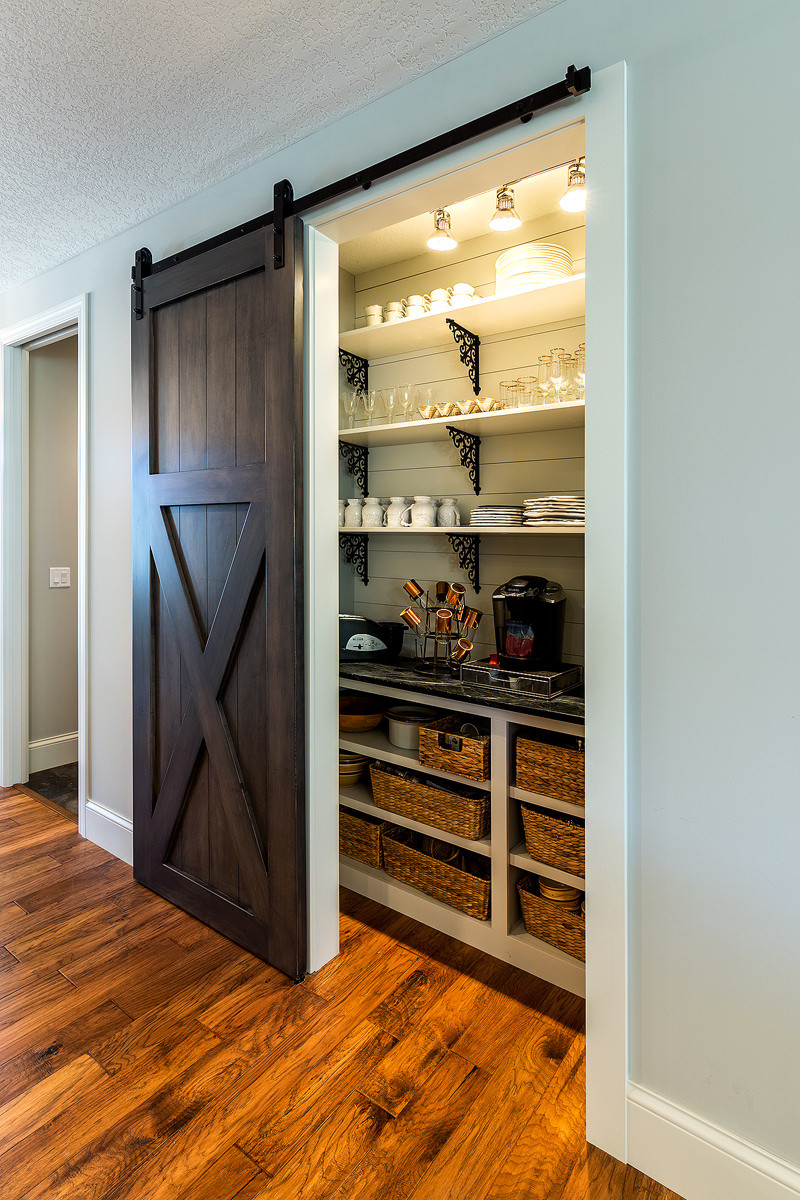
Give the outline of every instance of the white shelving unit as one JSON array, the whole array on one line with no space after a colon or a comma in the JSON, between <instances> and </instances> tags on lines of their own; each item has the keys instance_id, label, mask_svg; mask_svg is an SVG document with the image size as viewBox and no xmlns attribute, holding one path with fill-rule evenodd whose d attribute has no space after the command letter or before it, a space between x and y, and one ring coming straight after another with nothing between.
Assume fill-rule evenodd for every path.
<instances>
[{"instance_id":1,"label":"white shelving unit","mask_svg":"<svg viewBox=\"0 0 800 1200\"><path fill-rule=\"evenodd\" d=\"M342 350L373 361L441 345L453 344L453 336L445 320L449 318L481 337L567 320L581 316L585 311L585 275L581 273L537 287L515 296L482 298L462 308L452 308L441 314L430 314L340 333L339 344Z\"/></svg>"},{"instance_id":2,"label":"white shelving unit","mask_svg":"<svg viewBox=\"0 0 800 1200\"><path fill-rule=\"evenodd\" d=\"M512 409L435 418L364 425L339 430L339 440L369 447L412 444L449 439L448 426L484 437L497 435L531 433L584 426L585 420L585 401L571 401L558 404L528 406Z\"/></svg>"},{"instance_id":3,"label":"white shelving unit","mask_svg":"<svg viewBox=\"0 0 800 1200\"><path fill-rule=\"evenodd\" d=\"M519 840L522 832L517 803L521 799L559 811L584 816L584 809L509 786L515 732L520 726L582 736L583 726L564 720L508 710L383 685L376 682L340 678L341 687L457 713L491 718L492 753L492 780L479 782L419 765L417 753L392 746L383 730L340 735L340 747L470 787L483 788L490 792L491 828L489 836L476 842L452 836L432 826L403 818L374 804L367 782L339 791L342 805L443 840L487 857L491 864L492 898L490 920L478 921L378 871L342 856L340 860L340 877L342 885L432 927L581 996L585 994L585 964L527 933L522 924L515 884L521 870L583 887L583 880L532 860Z\"/></svg>"}]
</instances>

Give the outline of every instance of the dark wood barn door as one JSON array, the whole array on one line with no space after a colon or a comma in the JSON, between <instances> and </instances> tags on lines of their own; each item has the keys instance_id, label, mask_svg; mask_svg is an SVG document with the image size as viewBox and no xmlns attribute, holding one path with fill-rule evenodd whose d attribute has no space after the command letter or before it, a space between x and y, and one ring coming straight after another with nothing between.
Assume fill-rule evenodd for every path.
<instances>
[{"instance_id":1,"label":"dark wood barn door","mask_svg":"<svg viewBox=\"0 0 800 1200\"><path fill-rule=\"evenodd\" d=\"M302 575L302 223L295 217L286 223L285 267L273 270L271 233L251 233L143 280L144 319L133 321L134 491L134 877L294 978L305 973L306 934Z\"/></svg>"}]
</instances>

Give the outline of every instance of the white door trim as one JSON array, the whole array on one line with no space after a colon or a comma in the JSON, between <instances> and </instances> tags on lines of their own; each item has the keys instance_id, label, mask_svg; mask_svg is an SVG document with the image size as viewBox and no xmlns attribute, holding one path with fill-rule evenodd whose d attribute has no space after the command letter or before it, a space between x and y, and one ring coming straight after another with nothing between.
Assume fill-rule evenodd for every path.
<instances>
[{"instance_id":1,"label":"white door trim","mask_svg":"<svg viewBox=\"0 0 800 1200\"><path fill-rule=\"evenodd\" d=\"M0 428L3 448L0 457L0 684L0 787L27 781L28 745L28 366L26 345L35 340L69 335L76 326L78 342L78 648L78 692L79 832L85 836L89 752L88 571L88 504L89 500L88 459L88 295L84 294L0 331Z\"/></svg>"},{"instance_id":2,"label":"white door trim","mask_svg":"<svg viewBox=\"0 0 800 1200\"><path fill-rule=\"evenodd\" d=\"M586 622L589 769L586 800L593 819L587 822L587 1139L623 1162L628 1161L626 1092L628 1072L627 719L627 591L626 434L627 419L626 98L625 64L618 64L593 75L591 92L562 109L540 114L527 125L514 125L369 188L369 193L344 198L309 216L309 239L322 235L336 243L436 206L444 193L450 203L485 189L485 170L494 161L498 177L513 178L541 169L554 144L569 146L570 130L584 122L591 209L587 226L587 258L592 263L587 284L586 331L593 386L587 423L587 492L590 502L586 548L586 590L596 608ZM316 947L315 967L334 955L338 948L324 907L338 880L337 856L330 853L332 818L339 801L329 781L335 777L335 754L324 746L309 783L310 944ZM338 411L338 360L330 322L319 317L308 324L306 342L307 418L311 429L329 429L331 406ZM323 546L338 495L338 473L326 460L326 469L315 474L313 506L307 512L308 547ZM330 577L315 579L317 557L309 553L310 633L329 626ZM332 273L329 255L309 256L306 265L306 295L335 297L339 272ZM324 695L333 714L336 695L330 665L321 664L309 679L309 693Z\"/></svg>"}]
</instances>

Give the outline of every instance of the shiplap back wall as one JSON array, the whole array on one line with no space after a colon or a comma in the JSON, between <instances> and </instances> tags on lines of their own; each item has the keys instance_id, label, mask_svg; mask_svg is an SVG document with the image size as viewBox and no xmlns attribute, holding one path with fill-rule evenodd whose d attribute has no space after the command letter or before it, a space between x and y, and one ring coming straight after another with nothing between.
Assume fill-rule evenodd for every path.
<instances>
[{"instance_id":1,"label":"shiplap back wall","mask_svg":"<svg viewBox=\"0 0 800 1200\"><path fill-rule=\"evenodd\" d=\"M475 595L447 540L410 532L402 537L373 535L369 543L369 586L352 579L352 568L342 562L340 601L344 609L380 620L397 620L406 598L401 584L411 576L426 588L440 579L459 580L467 586L467 602L485 613L475 641L474 658L483 658L495 650L491 598L494 588L516 575L540 575L559 581L568 593L563 657L568 661L583 663L583 538L569 535L480 536L480 594ZM371 448L369 456L369 493L384 500L393 495L456 497L464 525L469 523L469 514L478 504L523 503L526 497L564 492L582 494L584 486L584 428L567 428L537 433L484 437L481 446L481 494L476 497L451 441ZM573 215L559 214L522 226L515 236L486 235L465 243L450 255L426 254L355 277L352 282L357 327L363 324L364 307L462 281L474 284L479 295L494 294L494 259L507 246L539 238L557 241L572 251L575 272L583 270L584 229ZM482 394L498 396L500 379L535 374L538 357L558 345L572 352L584 338L583 322L570 321L485 338L480 346ZM452 347L442 347L370 362L370 386L379 389L406 383L434 388L436 401L461 399L472 390L454 342ZM469 308L454 310L453 317L469 328ZM352 480L346 476L345 497L359 494ZM407 650L415 642L410 632L406 637ZM343 279L342 293L349 293L348 279Z\"/></svg>"}]
</instances>

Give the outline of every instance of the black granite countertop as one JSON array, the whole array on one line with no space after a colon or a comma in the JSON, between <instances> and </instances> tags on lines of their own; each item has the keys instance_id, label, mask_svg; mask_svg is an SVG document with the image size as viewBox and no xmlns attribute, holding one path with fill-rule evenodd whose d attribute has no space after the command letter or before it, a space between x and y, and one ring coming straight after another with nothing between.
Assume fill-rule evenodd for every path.
<instances>
[{"instance_id":1,"label":"black granite countertop","mask_svg":"<svg viewBox=\"0 0 800 1200\"><path fill-rule=\"evenodd\" d=\"M584 723L585 703L582 688L551 699L499 691L472 683L463 683L456 679L429 678L414 672L410 665L414 660L409 659L406 664L402 660L394 665L372 662L364 663L340 662L340 674L341 678L375 683L433 696L447 697L492 708L529 713L575 723Z\"/></svg>"}]
</instances>

